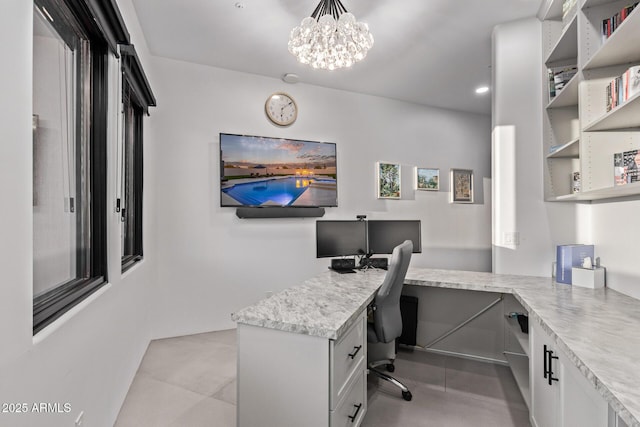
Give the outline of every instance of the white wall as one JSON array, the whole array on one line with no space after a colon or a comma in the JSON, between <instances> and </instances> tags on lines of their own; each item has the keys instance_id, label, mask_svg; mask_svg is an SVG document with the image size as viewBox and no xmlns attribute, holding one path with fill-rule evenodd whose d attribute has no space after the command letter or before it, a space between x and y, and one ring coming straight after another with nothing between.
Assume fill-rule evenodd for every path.
<instances>
[{"instance_id":1,"label":"white wall","mask_svg":"<svg viewBox=\"0 0 640 427\"><path fill-rule=\"evenodd\" d=\"M145 261L124 277L120 277L119 216L110 209L108 214L109 268L110 284L33 338L32 329L32 145L31 127L32 100L32 2L20 0L4 0L0 17L0 34L7 43L4 50L5 58L11 58L0 69L0 188L0 197L3 206L0 224L0 269L2 276L0 287L0 402L50 403L71 404L71 412L58 414L0 414L0 426L71 426L81 410L85 412L85 425L110 427L113 423L151 336L148 298L156 281L157 266L154 236L155 220L151 210L155 203L154 167L150 163L145 170L144 216L145 226ZM148 53L130 0L120 0L120 8L144 65L148 68ZM114 205L115 156L114 139L118 133L112 126L109 130L112 145L109 151L109 205ZM151 158L152 132L145 132L145 153ZM111 114L116 114L117 105L111 103ZM154 77L148 72L152 86Z\"/></svg>"},{"instance_id":2,"label":"white wall","mask_svg":"<svg viewBox=\"0 0 640 427\"><path fill-rule=\"evenodd\" d=\"M542 103L542 74L541 23L533 18L496 26L492 36L493 50L492 146L493 194L493 273L551 276L551 264L555 259L555 245L569 243L588 243L589 236L585 234L584 205L554 203L545 203L543 194ZM519 245L508 240L509 233L518 233Z\"/></svg>"},{"instance_id":3,"label":"white wall","mask_svg":"<svg viewBox=\"0 0 640 427\"><path fill-rule=\"evenodd\" d=\"M596 255L600 257L602 263L606 268L606 285L611 288L640 299L640 263L638 259L637 243L640 239L640 224L638 220L638 212L640 212L640 200L629 200L598 203L594 202L590 207L592 230L592 240L595 245Z\"/></svg>"},{"instance_id":4,"label":"white wall","mask_svg":"<svg viewBox=\"0 0 640 427\"><path fill-rule=\"evenodd\" d=\"M488 116L459 113L380 98L301 84L289 85L279 80L154 57L154 89L161 103L150 119L155 133L158 198L157 220L158 226L159 276L155 338L234 327L230 313L264 297L266 292L292 286L328 267L329 259L315 259L315 219L237 219L234 208L219 208L219 132L335 142L338 148L338 208L328 208L324 219L355 219L356 214L365 214L370 218L416 218L422 220L423 253L414 255L412 265L489 271L491 265L490 232L490 121ZM265 99L275 91L286 91L296 99L300 111L297 122L288 128L278 128L268 122L264 112ZM377 161L399 162L402 166L402 200L376 200L375 167ZM448 204L449 171L452 167L473 169L475 173L476 205ZM441 192L413 191L413 166L441 168Z\"/></svg>"}]
</instances>

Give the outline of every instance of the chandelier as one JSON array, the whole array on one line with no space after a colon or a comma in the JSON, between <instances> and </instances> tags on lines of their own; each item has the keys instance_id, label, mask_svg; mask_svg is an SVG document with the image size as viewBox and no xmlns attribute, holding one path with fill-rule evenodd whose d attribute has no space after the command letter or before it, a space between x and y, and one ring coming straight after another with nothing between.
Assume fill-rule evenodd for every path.
<instances>
[{"instance_id":1,"label":"chandelier","mask_svg":"<svg viewBox=\"0 0 640 427\"><path fill-rule=\"evenodd\" d=\"M291 31L288 48L300 63L308 64L315 68L331 70L348 67L365 58L374 41L367 24L362 22L357 22L355 16L347 11L340 0L321 0L311 15L303 19L300 25L296 27Z\"/></svg>"}]
</instances>

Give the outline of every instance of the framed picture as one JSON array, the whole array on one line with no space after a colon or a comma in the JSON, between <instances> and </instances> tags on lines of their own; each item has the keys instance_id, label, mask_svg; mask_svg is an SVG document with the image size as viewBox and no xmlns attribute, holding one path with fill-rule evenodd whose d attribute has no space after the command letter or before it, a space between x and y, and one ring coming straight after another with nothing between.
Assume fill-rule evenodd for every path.
<instances>
[{"instance_id":1,"label":"framed picture","mask_svg":"<svg viewBox=\"0 0 640 427\"><path fill-rule=\"evenodd\" d=\"M400 166L399 164L394 164L381 162L377 162L377 197L381 199L400 199L401 195L401 189Z\"/></svg>"},{"instance_id":2,"label":"framed picture","mask_svg":"<svg viewBox=\"0 0 640 427\"><path fill-rule=\"evenodd\" d=\"M417 190L438 191L439 189L439 169L425 168L421 168L417 167L415 176L416 188Z\"/></svg>"},{"instance_id":3,"label":"framed picture","mask_svg":"<svg viewBox=\"0 0 640 427\"><path fill-rule=\"evenodd\" d=\"M465 169L451 169L451 201L454 203L473 203L474 198L473 191L473 171Z\"/></svg>"}]
</instances>

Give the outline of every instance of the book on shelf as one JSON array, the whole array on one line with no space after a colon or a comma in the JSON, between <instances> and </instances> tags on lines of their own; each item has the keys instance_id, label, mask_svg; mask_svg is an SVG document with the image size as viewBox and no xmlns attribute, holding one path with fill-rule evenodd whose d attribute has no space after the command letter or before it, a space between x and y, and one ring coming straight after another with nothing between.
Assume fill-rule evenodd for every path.
<instances>
[{"instance_id":1,"label":"book on shelf","mask_svg":"<svg viewBox=\"0 0 640 427\"><path fill-rule=\"evenodd\" d=\"M550 68L548 69L549 85L549 100L551 101L566 85L574 76L577 72L577 65L571 65L569 66L565 66Z\"/></svg>"},{"instance_id":2,"label":"book on shelf","mask_svg":"<svg viewBox=\"0 0 640 427\"><path fill-rule=\"evenodd\" d=\"M556 281L560 283L571 284L572 282L572 267L580 267L587 256L594 260L594 245L589 245L573 244L571 245L557 245L556 262Z\"/></svg>"},{"instance_id":3,"label":"book on shelf","mask_svg":"<svg viewBox=\"0 0 640 427\"><path fill-rule=\"evenodd\" d=\"M566 144L561 144L563 145L554 145L549 147L549 154L552 154L562 148Z\"/></svg>"},{"instance_id":4,"label":"book on shelf","mask_svg":"<svg viewBox=\"0 0 640 427\"><path fill-rule=\"evenodd\" d=\"M605 88L606 104L606 111L608 112L622 104L635 95L640 92L640 66L632 66L621 75L612 80Z\"/></svg>"},{"instance_id":5,"label":"book on shelf","mask_svg":"<svg viewBox=\"0 0 640 427\"><path fill-rule=\"evenodd\" d=\"M640 182L640 149L631 150L620 153L614 153L613 157L614 173L614 185L617 186L624 185L636 182Z\"/></svg>"},{"instance_id":6,"label":"book on shelf","mask_svg":"<svg viewBox=\"0 0 640 427\"><path fill-rule=\"evenodd\" d=\"M606 41L613 33L626 19L631 13L638 4L638 2L631 4L624 7L618 12L614 15L608 18L603 20L602 25L602 42Z\"/></svg>"},{"instance_id":7,"label":"book on shelf","mask_svg":"<svg viewBox=\"0 0 640 427\"><path fill-rule=\"evenodd\" d=\"M581 183L580 172L578 171L574 171L571 175L571 193L574 194L579 193L581 189Z\"/></svg>"},{"instance_id":8,"label":"book on shelf","mask_svg":"<svg viewBox=\"0 0 640 427\"><path fill-rule=\"evenodd\" d=\"M577 6L577 0L564 0L562 6L562 17L563 25L566 25L568 23L569 19L573 17L575 11Z\"/></svg>"}]
</instances>

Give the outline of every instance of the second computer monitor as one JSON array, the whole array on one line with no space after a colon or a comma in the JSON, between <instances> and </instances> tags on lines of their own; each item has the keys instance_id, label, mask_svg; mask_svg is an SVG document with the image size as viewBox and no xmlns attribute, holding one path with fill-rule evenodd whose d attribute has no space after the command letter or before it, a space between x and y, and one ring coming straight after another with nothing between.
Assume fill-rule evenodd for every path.
<instances>
[{"instance_id":1,"label":"second computer monitor","mask_svg":"<svg viewBox=\"0 0 640 427\"><path fill-rule=\"evenodd\" d=\"M396 246L407 240L411 240L413 244L413 253L421 253L421 224L420 220L367 220L368 254L391 254Z\"/></svg>"}]
</instances>

